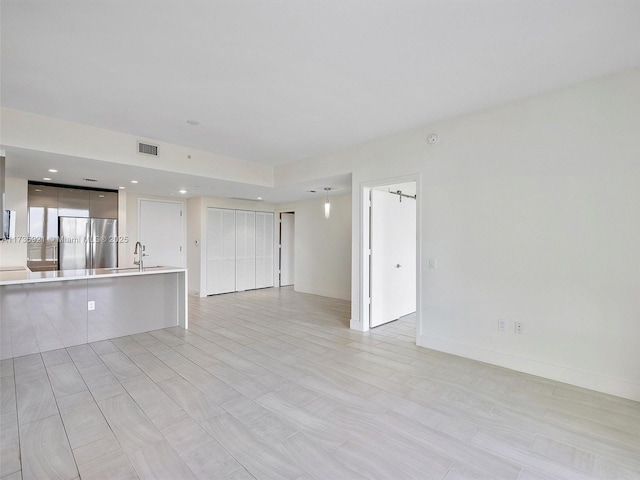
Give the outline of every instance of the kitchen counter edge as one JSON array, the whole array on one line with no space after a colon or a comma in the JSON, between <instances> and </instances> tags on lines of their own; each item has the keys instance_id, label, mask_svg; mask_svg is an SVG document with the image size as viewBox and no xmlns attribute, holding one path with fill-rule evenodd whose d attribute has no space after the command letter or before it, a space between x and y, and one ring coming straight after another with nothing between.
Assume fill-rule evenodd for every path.
<instances>
[{"instance_id":1,"label":"kitchen counter edge","mask_svg":"<svg viewBox=\"0 0 640 480\"><path fill-rule=\"evenodd\" d=\"M10 271L0 272L0 286L7 285L39 283L48 282L78 280L143 275L186 272L186 268L165 266L162 267L145 267L141 272L137 267L133 268L122 267L114 269L113 268L51 271L37 272L31 272L27 270L17 271Z\"/></svg>"}]
</instances>

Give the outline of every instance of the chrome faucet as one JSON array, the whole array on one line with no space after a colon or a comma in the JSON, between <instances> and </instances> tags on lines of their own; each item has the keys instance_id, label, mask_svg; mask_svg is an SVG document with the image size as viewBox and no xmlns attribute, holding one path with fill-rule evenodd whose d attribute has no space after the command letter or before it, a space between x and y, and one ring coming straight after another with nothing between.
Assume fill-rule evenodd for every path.
<instances>
[{"instance_id":1,"label":"chrome faucet","mask_svg":"<svg viewBox=\"0 0 640 480\"><path fill-rule=\"evenodd\" d=\"M138 254L138 260L134 260L134 265L138 265L139 266L139 270L142 271L144 267L143 264L143 257L148 255L144 254L145 248L146 247L140 243L142 242L137 241L135 245L134 254L134 255Z\"/></svg>"}]
</instances>

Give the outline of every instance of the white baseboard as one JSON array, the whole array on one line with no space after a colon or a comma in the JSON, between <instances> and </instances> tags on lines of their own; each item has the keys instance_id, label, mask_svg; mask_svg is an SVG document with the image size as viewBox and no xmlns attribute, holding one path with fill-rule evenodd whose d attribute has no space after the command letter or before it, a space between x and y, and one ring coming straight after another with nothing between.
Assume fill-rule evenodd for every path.
<instances>
[{"instance_id":1,"label":"white baseboard","mask_svg":"<svg viewBox=\"0 0 640 480\"><path fill-rule=\"evenodd\" d=\"M354 320L354 318L351 318L349 324L350 322L350 329L358 331L365 332L369 330L369 328L368 323L365 327L358 319Z\"/></svg>"},{"instance_id":2,"label":"white baseboard","mask_svg":"<svg viewBox=\"0 0 640 480\"><path fill-rule=\"evenodd\" d=\"M417 345L423 347L475 360L538 376L632 400L640 401L640 384L591 372L587 372L563 366L495 351L476 346L433 337L419 336L417 340Z\"/></svg>"}]
</instances>

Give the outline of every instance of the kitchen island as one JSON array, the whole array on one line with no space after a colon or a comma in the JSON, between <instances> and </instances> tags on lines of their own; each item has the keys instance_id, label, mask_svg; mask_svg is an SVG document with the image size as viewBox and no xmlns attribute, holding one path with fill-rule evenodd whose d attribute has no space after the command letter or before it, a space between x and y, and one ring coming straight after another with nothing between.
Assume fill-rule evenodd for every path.
<instances>
[{"instance_id":1,"label":"kitchen island","mask_svg":"<svg viewBox=\"0 0 640 480\"><path fill-rule=\"evenodd\" d=\"M11 271L0 271L0 359L15 357L36 353L174 326L188 328L187 271L182 268L166 267L120 268L31 272L27 270Z\"/></svg>"}]
</instances>

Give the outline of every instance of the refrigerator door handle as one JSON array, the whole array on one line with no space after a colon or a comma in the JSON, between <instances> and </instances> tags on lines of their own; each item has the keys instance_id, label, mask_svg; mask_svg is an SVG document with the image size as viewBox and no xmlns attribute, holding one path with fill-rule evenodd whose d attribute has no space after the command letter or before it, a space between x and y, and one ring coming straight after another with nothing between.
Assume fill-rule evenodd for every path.
<instances>
[{"instance_id":1,"label":"refrigerator door handle","mask_svg":"<svg viewBox=\"0 0 640 480\"><path fill-rule=\"evenodd\" d=\"M94 248L93 246L92 235L91 223L89 220L86 225L85 246L85 254L86 252L85 260L86 258L85 265L85 269L89 269L93 268L92 263L93 252Z\"/></svg>"}]
</instances>

